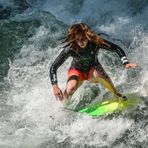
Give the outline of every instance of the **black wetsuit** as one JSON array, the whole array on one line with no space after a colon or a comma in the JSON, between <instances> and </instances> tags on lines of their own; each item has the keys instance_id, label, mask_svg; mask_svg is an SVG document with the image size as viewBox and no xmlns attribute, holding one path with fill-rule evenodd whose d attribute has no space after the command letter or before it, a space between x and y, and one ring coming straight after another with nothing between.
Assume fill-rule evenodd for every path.
<instances>
[{"instance_id":1,"label":"black wetsuit","mask_svg":"<svg viewBox=\"0 0 148 148\"><path fill-rule=\"evenodd\" d=\"M98 52L100 48L106 49L111 51L115 51L119 56L120 57L123 64L125 64L129 63L126 57L125 53L119 46L112 43L106 40L103 41L109 45L110 46L104 45L105 46L101 45L98 46L94 43L88 42L87 46L85 48L81 49L77 52L72 50L68 48L64 48L59 55L55 60L51 66L50 69L50 77L52 85L57 84L57 70L64 62L69 56L73 57L73 60L71 64L71 67L78 69L80 71L84 72L88 72L92 66L96 67L97 69L97 65L101 65L98 60L97 55L98 57ZM99 66L98 67L99 69Z\"/></svg>"}]
</instances>

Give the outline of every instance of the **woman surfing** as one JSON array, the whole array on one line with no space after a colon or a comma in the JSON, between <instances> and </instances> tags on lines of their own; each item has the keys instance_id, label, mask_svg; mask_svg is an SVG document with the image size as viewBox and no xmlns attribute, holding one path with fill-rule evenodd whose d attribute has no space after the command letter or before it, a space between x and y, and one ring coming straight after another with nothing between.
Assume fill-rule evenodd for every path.
<instances>
[{"instance_id":1,"label":"woman surfing","mask_svg":"<svg viewBox=\"0 0 148 148\"><path fill-rule=\"evenodd\" d=\"M66 44L64 48L58 56L53 63L50 68L50 77L53 90L55 96L58 100L63 101L64 99L68 99L77 89L83 82L85 80L87 80L93 83L102 83L112 94L112 95L118 99L122 100L126 100L128 98L127 97L119 93L113 84L110 78L106 72L104 70L98 59L98 55L99 49L103 48L104 49L116 52L119 56L125 68L135 68L137 65L133 63L133 64L129 62L127 58L125 53L122 48L115 44L102 38L88 27L86 24L82 23L78 23L71 26L68 30L68 32L67 36L64 41ZM64 62L68 57L72 57L73 59L70 67L68 71L68 75L66 88L65 88L64 92L62 92L58 85L57 76L57 70Z\"/></svg>"}]
</instances>

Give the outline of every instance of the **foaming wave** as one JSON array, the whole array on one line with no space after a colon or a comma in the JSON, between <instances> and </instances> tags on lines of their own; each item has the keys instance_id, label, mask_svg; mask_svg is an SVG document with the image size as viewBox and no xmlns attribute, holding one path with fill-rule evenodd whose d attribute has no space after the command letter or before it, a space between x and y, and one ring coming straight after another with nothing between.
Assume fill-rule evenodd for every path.
<instances>
[{"instance_id":1,"label":"foaming wave","mask_svg":"<svg viewBox=\"0 0 148 148\"><path fill-rule=\"evenodd\" d=\"M62 49L58 45L54 48L49 47L47 50L40 50L43 44L48 41L47 38L49 34L54 41L56 37L61 36L60 28L57 32L52 31L55 29L42 27L41 25L33 37L28 39L27 43L23 45L19 54L15 58L14 62L10 63L10 69L7 77L10 83L11 91L10 89L7 105L12 106L13 109L9 111L9 120L0 125L0 143L7 146L18 147L46 147L47 145L56 147L63 143L63 148L66 143L73 146L73 147L77 145L80 147L90 146L105 146L109 147L118 139L124 142L123 134L134 125L139 124L134 122L134 113L139 115L135 115L136 120L137 119L142 116L144 118L145 115L142 111L142 106L129 117L119 116L111 119L104 118L94 119L94 118L61 109L63 106L61 102L57 101L54 97L52 87L49 81L49 66ZM125 51L129 52L128 56L134 63L135 61L143 68L139 71L135 72L131 71L131 75L128 76L128 72L115 66L116 70L116 74L110 73L116 85L128 82L128 87L121 90L131 92L137 89L143 96L147 96L147 49L147 34L143 32L143 27L147 25L144 20L140 25L136 21L141 19L141 16L134 17L134 20L130 16L126 16L126 12L120 12L118 17L117 11L121 8L127 8L124 2L123 7L117 1L108 3L95 1L97 4L104 5L98 10L95 4L89 1L85 1L83 4L82 12L80 9L79 13L82 17L78 16L75 20L73 16L71 19L68 18L74 14L62 18L70 24L73 20L77 21L79 19L84 20L92 15L91 9L95 7L94 11L95 11L94 17L95 21L90 23L92 27L121 38L127 43ZM63 90L66 84L66 75L70 60L69 58L58 70L58 77L60 88ZM147 125L144 129L138 128L140 129L132 128L136 131L132 134L126 136L130 137L130 144L137 142L131 140L133 137L143 142L147 137L145 130L147 131ZM104 61L103 52L100 56L100 60L102 57L103 66L109 71L113 70ZM118 8L111 13L106 13L106 17L100 17L105 15L106 10L111 9L112 5ZM139 73L138 77L130 77L134 73ZM115 15L116 17L111 22L111 15ZM114 57L113 59L112 64L115 65ZM143 120L141 124L144 124L146 120ZM140 138L136 135L136 133L140 134ZM64 11L62 15L68 11L62 10ZM143 18L145 18L146 13L144 13ZM55 27L56 22L52 23ZM59 12L55 13L60 16ZM46 16L46 24L48 22ZM52 45L52 40L50 40L50 41ZM122 145L118 144L122 147Z\"/></svg>"},{"instance_id":2,"label":"foaming wave","mask_svg":"<svg viewBox=\"0 0 148 148\"><path fill-rule=\"evenodd\" d=\"M40 27L36 33L33 37L29 39L31 44L27 44L23 46L20 52L16 57L16 59L12 62L14 63L10 63L10 67L7 79L10 81L11 89L8 96L8 100L7 105L12 106L13 108L12 112L9 113L10 117L10 122L11 124L9 129L8 128L6 123L4 128L9 130L5 131L3 136L7 137L6 142L4 139L3 143L10 146L12 142L18 141L15 147L18 147L23 145L30 146L32 142L36 145L43 141L42 140L50 137L52 133L51 128L55 126L56 120L59 121L65 114L60 111L62 104L54 98L51 85L49 81L49 69L50 63L53 59L52 55L57 51L59 54L58 48L53 48L49 47L46 51L38 49L42 39L43 42L44 36L48 36L47 35L50 30L43 27ZM58 71L62 74L65 75L65 71ZM12 135L7 135L9 131ZM63 82L66 77L63 77ZM64 84L60 87L64 87L65 82ZM53 123L53 118L55 120Z\"/></svg>"},{"instance_id":3,"label":"foaming wave","mask_svg":"<svg viewBox=\"0 0 148 148\"><path fill-rule=\"evenodd\" d=\"M58 131L58 130L62 131L62 135L56 135L57 142L59 143L67 139L69 139L71 143L76 145L77 144L82 146L82 147L86 145L89 146L98 146L100 147L113 145L111 144L117 139L115 138L120 138L124 132L128 129L129 129L133 122L131 119L131 121L126 119L120 118L118 118L110 120L106 119L108 120L100 119L101 120L96 119L93 119L87 116L81 116L72 122L73 123L67 124L66 123L63 125L57 126L56 130Z\"/></svg>"}]
</instances>

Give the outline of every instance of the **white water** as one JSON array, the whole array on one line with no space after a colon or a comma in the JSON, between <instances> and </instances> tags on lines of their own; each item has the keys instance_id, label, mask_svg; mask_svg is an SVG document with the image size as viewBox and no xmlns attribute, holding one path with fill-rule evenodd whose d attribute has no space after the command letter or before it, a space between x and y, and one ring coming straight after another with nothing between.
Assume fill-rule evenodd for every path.
<instances>
[{"instance_id":1,"label":"white water","mask_svg":"<svg viewBox=\"0 0 148 148\"><path fill-rule=\"evenodd\" d=\"M56 100L53 95L51 85L49 79L49 67L52 62L59 53L61 49L59 45L55 48L50 47L46 50L40 50L40 45L49 34L51 30L41 26L33 37L28 39L31 44L24 44L19 53L16 57L13 63L10 63L10 68L7 79L10 81L11 87L9 94L7 105L13 106L13 111L9 113L9 118L7 122L0 121L0 144L3 147L33 148L31 147L58 147L58 145L67 140L72 145L80 145L85 148L85 144L89 146L103 147L104 146L110 147L116 140L121 138L127 129L136 130L131 134L129 134L129 144L136 144L136 141L141 142L146 142L148 137L148 125L144 128L140 125L135 124L133 119L120 116L109 119L104 118L94 119L90 117L79 114L74 114L70 112L67 112L62 109L62 103ZM51 2L47 0L39 9L51 11L59 19L68 24L79 21L86 21L87 17L91 19L88 22L93 28L107 33L116 38L124 40L125 42L130 41L130 47L126 48L121 44L128 56L131 62L136 62L142 69L139 73L140 76L132 78L130 74L128 76L128 71L119 66L115 65L115 58L111 56L114 65L111 69L103 57L103 55L110 54L103 51L102 50L99 56L100 61L104 66L116 86L126 83L127 88L123 87L122 92L128 93L137 92L146 98L148 95L148 60L147 56L148 38L147 30L143 31L147 25L146 17L148 8L145 8L140 15L132 17L128 15L129 11L129 8L126 1L122 3L121 1L91 1L85 0L80 12L76 15L69 13L66 6L71 4L64 0L58 3L56 0ZM61 89L64 90L66 83L66 76L70 59L58 69L58 78ZM121 144L116 146L123 147L127 146L121 139ZM51 36L61 36L61 31L55 34L51 34ZM114 67L116 74L111 73ZM142 104L141 108L146 104Z\"/></svg>"}]
</instances>

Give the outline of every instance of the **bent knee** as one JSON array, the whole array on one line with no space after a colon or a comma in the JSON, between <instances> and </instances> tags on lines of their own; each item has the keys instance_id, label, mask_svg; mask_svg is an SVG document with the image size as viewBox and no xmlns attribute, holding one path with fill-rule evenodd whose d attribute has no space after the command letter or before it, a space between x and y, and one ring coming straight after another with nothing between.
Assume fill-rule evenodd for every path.
<instances>
[{"instance_id":1,"label":"bent knee","mask_svg":"<svg viewBox=\"0 0 148 148\"><path fill-rule=\"evenodd\" d=\"M66 90L67 90L67 93L71 93L75 91L77 87L76 85L70 85L72 86L68 86Z\"/></svg>"}]
</instances>

